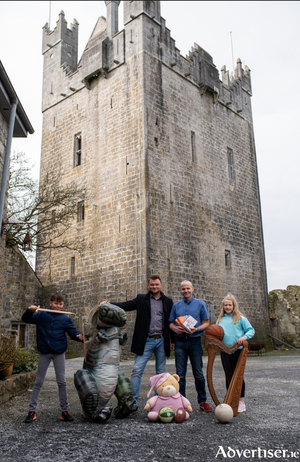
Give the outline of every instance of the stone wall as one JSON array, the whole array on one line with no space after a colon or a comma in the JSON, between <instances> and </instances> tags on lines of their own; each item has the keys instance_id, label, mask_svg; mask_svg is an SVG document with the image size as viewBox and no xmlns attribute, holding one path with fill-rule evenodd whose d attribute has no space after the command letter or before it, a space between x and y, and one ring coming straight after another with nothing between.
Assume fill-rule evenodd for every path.
<instances>
[{"instance_id":1,"label":"stone wall","mask_svg":"<svg viewBox=\"0 0 300 462\"><path fill-rule=\"evenodd\" d=\"M12 248L8 247L5 249L6 263L5 288L3 296L3 307L2 328L6 333L9 332L11 320L20 320L23 313L30 304L41 304L42 286L34 271L28 263L24 256L17 247Z\"/></svg>"},{"instance_id":2,"label":"stone wall","mask_svg":"<svg viewBox=\"0 0 300 462\"><path fill-rule=\"evenodd\" d=\"M51 293L58 289L53 286L43 287L36 274L26 260L22 253L16 248L5 248L5 266L3 298L3 309L1 321L1 332L5 335L10 335L12 323L20 323L22 315L27 308L32 304L39 305L44 308L48 308ZM71 341L67 335L68 343L68 349L66 353L68 358L83 356L83 348L82 343ZM36 326L27 324L27 346L32 347L36 347ZM72 316L75 327L82 333L82 326L77 321L76 317ZM69 303L67 302L65 308L67 310Z\"/></svg>"},{"instance_id":3,"label":"stone wall","mask_svg":"<svg viewBox=\"0 0 300 462\"><path fill-rule=\"evenodd\" d=\"M7 378L6 380L0 381L0 405L3 404L11 399L24 393L28 391L28 389L32 388L36 377L37 371L30 371L32 372L27 372L13 375Z\"/></svg>"},{"instance_id":4,"label":"stone wall","mask_svg":"<svg viewBox=\"0 0 300 462\"><path fill-rule=\"evenodd\" d=\"M179 282L184 279L192 280L196 289L195 295L205 300L209 308L211 321L215 321L219 314L222 300L229 291L237 296L242 310L256 329L258 337L267 339L268 321L266 307L266 279L256 160L252 124L249 119L249 107L246 114L229 109L221 97L215 104L212 93L206 92L201 96L198 88L168 65L145 53L144 61L146 88L146 108L147 124L146 169L148 175L147 196L147 213L148 273L154 272L158 267L169 290L177 300L179 295L177 290ZM232 180L227 177L227 148L232 150L234 161ZM226 250L230 252L230 264L226 266L225 257ZM192 152L191 134L194 133L194 152ZM249 94L247 105L251 106Z\"/></svg>"},{"instance_id":5,"label":"stone wall","mask_svg":"<svg viewBox=\"0 0 300 462\"><path fill-rule=\"evenodd\" d=\"M9 336L11 332L11 323L21 323L21 317L24 312L31 304L40 305L41 307L48 308L51 293L58 289L52 286L43 287L36 274L28 263L23 254L16 248L4 248L5 258L5 272L3 276L4 286L2 294L2 304L3 308L2 315L0 319L1 333ZM83 348L82 343L70 341L67 335L68 343L68 349L66 354L68 358L83 356ZM36 347L36 326L27 324L27 346ZM82 333L82 327L72 315L75 327ZM66 311L70 303L67 302L65 307Z\"/></svg>"},{"instance_id":6,"label":"stone wall","mask_svg":"<svg viewBox=\"0 0 300 462\"><path fill-rule=\"evenodd\" d=\"M293 285L287 286L286 290L274 290L269 292L269 310L271 334L278 339L286 343L295 347L300 348L300 286Z\"/></svg>"},{"instance_id":7,"label":"stone wall","mask_svg":"<svg viewBox=\"0 0 300 462\"><path fill-rule=\"evenodd\" d=\"M10 335L11 327L12 322L20 323L22 315L26 308L32 304L41 304L42 290L42 285L35 273L25 258L23 254L19 251L17 247L11 248L7 247L4 249L5 261L5 273L3 278L4 284L2 295L2 304L3 308L1 320L1 332L6 335ZM31 346L35 346L35 326L31 325L28 328L28 341Z\"/></svg>"},{"instance_id":8,"label":"stone wall","mask_svg":"<svg viewBox=\"0 0 300 462\"><path fill-rule=\"evenodd\" d=\"M181 298L178 288L182 279L190 279L196 287L195 296L207 302L212 323L216 320L223 297L230 291L237 296L242 310L256 328L256 340L267 342L269 327L264 249L251 106L251 82L249 68L243 69L239 59L233 78L229 78L226 68L222 68L222 81L210 55L196 43L187 57L181 56L155 2L124 2L124 31L108 36L104 17L99 19L77 68L73 71L61 64L61 57L66 55L63 37L56 37L65 16L61 15L55 34L44 27L44 43L54 45L44 49L43 120L41 175L51 169L63 172L62 185L74 180L89 187L84 206L84 220L76 221L71 231L73 237L84 238L90 246L80 255L68 250L57 250L37 255L37 272L44 285L54 287L66 294L66 307L75 313L74 322L77 327L84 323L89 333L92 318L101 300L125 301L147 291L147 279L152 272L162 274L164 292L176 301ZM81 137L81 165L76 165L74 154L74 139L79 133ZM135 313L129 315L126 329L131 337ZM67 35L78 34L72 26ZM230 173L228 167L228 152L231 152ZM73 274L71 260L76 266Z\"/></svg>"}]
</instances>

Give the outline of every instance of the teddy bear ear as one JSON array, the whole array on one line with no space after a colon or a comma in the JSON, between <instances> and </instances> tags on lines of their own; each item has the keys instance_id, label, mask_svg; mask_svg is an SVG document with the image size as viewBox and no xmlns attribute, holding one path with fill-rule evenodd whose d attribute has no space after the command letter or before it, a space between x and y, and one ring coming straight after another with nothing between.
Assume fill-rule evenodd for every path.
<instances>
[{"instance_id":1,"label":"teddy bear ear","mask_svg":"<svg viewBox=\"0 0 300 462\"><path fill-rule=\"evenodd\" d=\"M178 383L180 379L178 375L177 374L173 374L173 376Z\"/></svg>"}]
</instances>

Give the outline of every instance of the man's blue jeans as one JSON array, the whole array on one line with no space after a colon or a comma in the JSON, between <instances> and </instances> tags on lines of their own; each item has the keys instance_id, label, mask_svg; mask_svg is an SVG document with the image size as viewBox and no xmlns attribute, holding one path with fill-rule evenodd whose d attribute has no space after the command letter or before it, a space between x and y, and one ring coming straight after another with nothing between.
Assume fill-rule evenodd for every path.
<instances>
[{"instance_id":1,"label":"man's blue jeans","mask_svg":"<svg viewBox=\"0 0 300 462\"><path fill-rule=\"evenodd\" d=\"M143 355L136 355L135 361L131 377L131 383L133 391L133 399L137 402L138 397L140 392L141 383L141 379L146 366L153 353L155 354L155 360L156 374L166 373L166 357L164 347L164 337L157 339L149 338L147 339ZM150 383L149 386L150 389Z\"/></svg>"},{"instance_id":2,"label":"man's blue jeans","mask_svg":"<svg viewBox=\"0 0 300 462\"><path fill-rule=\"evenodd\" d=\"M205 379L202 370L203 366L202 355L203 353L201 341L201 337L191 338L183 338L179 339L175 337L175 358L176 372L180 378L180 393L184 396L186 396L186 377L188 356L190 360L195 381L195 386L197 393L198 404L206 401Z\"/></svg>"}]
</instances>

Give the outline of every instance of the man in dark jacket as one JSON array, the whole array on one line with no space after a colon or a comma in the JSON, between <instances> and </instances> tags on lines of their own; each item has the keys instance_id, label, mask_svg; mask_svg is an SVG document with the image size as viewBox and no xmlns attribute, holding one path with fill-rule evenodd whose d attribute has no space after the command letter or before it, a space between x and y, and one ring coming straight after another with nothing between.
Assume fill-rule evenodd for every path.
<instances>
[{"instance_id":1,"label":"man in dark jacket","mask_svg":"<svg viewBox=\"0 0 300 462\"><path fill-rule=\"evenodd\" d=\"M165 296L162 292L162 283L159 275L154 274L149 277L148 284L149 293L145 294L138 294L136 298L126 302L119 303L111 302L115 305L120 307L126 311L137 311L136 319L132 341L131 351L136 354L136 357L131 377L131 381L133 392L133 399L137 402L140 390L142 376L145 368L148 361L154 352L156 363L156 374L160 374L166 372L166 358L170 356L170 339L172 344L174 343L174 334L169 328L169 317L173 303L172 299Z\"/></svg>"}]
</instances>

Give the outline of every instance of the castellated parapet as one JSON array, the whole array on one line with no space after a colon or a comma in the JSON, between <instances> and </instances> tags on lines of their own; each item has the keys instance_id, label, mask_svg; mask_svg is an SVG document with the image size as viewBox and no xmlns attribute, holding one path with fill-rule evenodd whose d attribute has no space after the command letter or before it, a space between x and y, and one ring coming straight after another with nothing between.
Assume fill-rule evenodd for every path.
<instances>
[{"instance_id":1,"label":"castellated parapet","mask_svg":"<svg viewBox=\"0 0 300 462\"><path fill-rule=\"evenodd\" d=\"M77 221L71 231L73 237L84 236L90 247L81 255L59 250L37 255L37 271L44 284L50 284L67 294L67 304L76 314L77 321L88 325L100 300L123 301L147 290L147 279L152 272L161 274L165 293L176 301L181 298L178 289L181 280L190 279L195 287L195 296L206 301L212 322L216 321L222 298L230 291L236 295L244 312L257 329L257 339L267 341L268 321L267 289L263 238L251 104L252 95L250 70L239 61L231 78L225 66L221 70L221 78L211 56L195 43L187 57L181 55L160 12L160 2L126 1L124 5L124 30L118 31L115 26L119 2L107 2L107 19L99 17L79 63L73 60L77 54L78 23L75 19L69 31L62 11L54 32L44 27L43 133L41 163L41 175L50 168L63 171L62 184L75 180L86 185L89 191L84 207L84 219ZM132 314L126 327L130 331L136 316ZM80 157L77 152L80 138Z\"/></svg>"}]
</instances>

